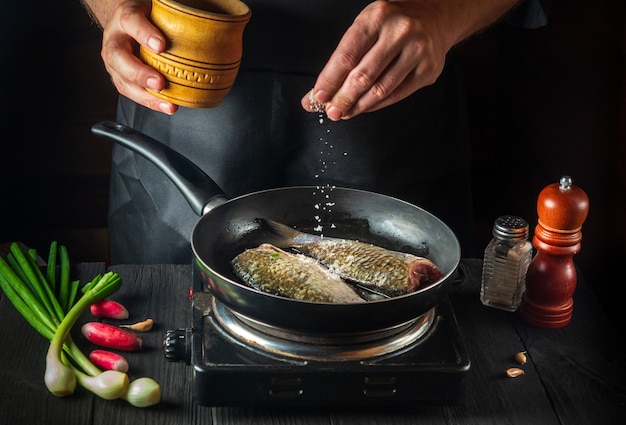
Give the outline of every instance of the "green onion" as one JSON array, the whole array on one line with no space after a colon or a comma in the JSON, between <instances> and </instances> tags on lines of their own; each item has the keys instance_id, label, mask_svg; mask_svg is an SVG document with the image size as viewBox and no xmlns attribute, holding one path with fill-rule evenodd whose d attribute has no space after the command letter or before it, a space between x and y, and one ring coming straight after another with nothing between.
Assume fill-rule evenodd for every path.
<instances>
[{"instance_id":1,"label":"green onion","mask_svg":"<svg viewBox=\"0 0 626 425\"><path fill-rule=\"evenodd\" d=\"M57 252L57 241L53 241L50 246L47 267L47 278L51 288L56 293L56 268L57 262L56 264Z\"/></svg>"},{"instance_id":2,"label":"green onion","mask_svg":"<svg viewBox=\"0 0 626 425\"><path fill-rule=\"evenodd\" d=\"M10 252L7 256L7 261L10 266L12 269L19 277L23 282L27 283L29 288L34 291L34 289L30 283L22 270L12 254Z\"/></svg>"},{"instance_id":3,"label":"green onion","mask_svg":"<svg viewBox=\"0 0 626 425\"><path fill-rule=\"evenodd\" d=\"M30 250L27 257L22 251L19 245L15 242L11 244L10 250L5 259L0 256L0 287L8 299L29 324L45 338L52 341L66 316L60 308L60 304L52 288L47 276L52 276L52 266L48 265L46 277L43 275L36 264L37 256L35 250ZM82 352L73 341L69 332L65 332L66 336L62 341L61 347L84 372L92 376L98 376L101 372ZM75 300L79 292L80 281L72 281L70 285L66 305L68 309L75 305ZM60 259L63 279L69 279L69 257L65 248L61 247L63 253ZM119 277L114 273L110 272L104 280L110 283L109 292L117 289L121 283ZM100 275L89 284L93 288L100 284L91 297L107 296L107 292L102 292L101 276ZM67 389L71 388L71 378L68 373L69 381L61 385L60 394L67 393ZM63 380L63 372L51 370L50 375L57 375L58 379ZM50 253L49 259L57 258L55 254ZM51 250L56 250L56 243L52 243ZM77 316L69 318L75 321ZM82 305L87 304L87 297Z\"/></svg>"},{"instance_id":4,"label":"green onion","mask_svg":"<svg viewBox=\"0 0 626 425\"><path fill-rule=\"evenodd\" d=\"M6 276L6 271L2 268L7 265L0 256L0 287L19 313L24 317L29 324L43 336L50 341L54 335L55 325L48 320L48 318L41 314L38 314L31 308L34 307L33 303L29 306L20 295L15 290Z\"/></svg>"},{"instance_id":5,"label":"green onion","mask_svg":"<svg viewBox=\"0 0 626 425\"><path fill-rule=\"evenodd\" d=\"M60 272L59 291L59 298L61 306L64 312L68 312L72 305L69 305L71 286L69 275L70 271L69 258L67 250L65 246L61 246L59 254L60 254L60 260L61 268Z\"/></svg>"},{"instance_id":6,"label":"green onion","mask_svg":"<svg viewBox=\"0 0 626 425\"><path fill-rule=\"evenodd\" d=\"M121 280L117 274L113 272L108 272L89 290L85 293L67 313L60 324L57 328L51 341L46 358L46 371L44 376L44 380L47 387L54 395L62 397L73 393L76 385L76 375L73 369L63 362L62 355L64 342L72 327L80 317L82 313L88 309L93 303L101 300L117 291L121 284Z\"/></svg>"},{"instance_id":7,"label":"green onion","mask_svg":"<svg viewBox=\"0 0 626 425\"><path fill-rule=\"evenodd\" d=\"M161 395L159 384L150 378L143 377L133 380L128 387L127 393L121 397L127 401L133 406L142 408L151 406L159 403Z\"/></svg>"},{"instance_id":8,"label":"green onion","mask_svg":"<svg viewBox=\"0 0 626 425\"><path fill-rule=\"evenodd\" d=\"M0 273L3 277L2 280L12 291L14 298L11 297L7 289L5 289L5 284L3 284L3 289L8 298L12 301L15 306L15 301L24 303L31 311L31 315L35 315L51 329L56 329L57 321L52 319L48 311L39 300L35 294L31 290L0 256Z\"/></svg>"},{"instance_id":9,"label":"green onion","mask_svg":"<svg viewBox=\"0 0 626 425\"><path fill-rule=\"evenodd\" d=\"M108 400L113 400L125 396L129 386L129 379L126 373L112 370L107 370L95 376L90 376L71 366L80 384L85 388L102 398Z\"/></svg>"},{"instance_id":10,"label":"green onion","mask_svg":"<svg viewBox=\"0 0 626 425\"><path fill-rule=\"evenodd\" d=\"M55 316L60 321L63 317L63 313L57 300L47 283L41 279L42 275L41 272L37 266L33 267L31 259L25 255L17 243L12 243L10 246L10 250L22 271L30 283L42 304L46 307L51 316Z\"/></svg>"},{"instance_id":11,"label":"green onion","mask_svg":"<svg viewBox=\"0 0 626 425\"><path fill-rule=\"evenodd\" d=\"M71 282L70 287L69 298L67 304L67 308L68 308L74 305L78 291L78 288L80 284L80 281L76 280Z\"/></svg>"}]
</instances>

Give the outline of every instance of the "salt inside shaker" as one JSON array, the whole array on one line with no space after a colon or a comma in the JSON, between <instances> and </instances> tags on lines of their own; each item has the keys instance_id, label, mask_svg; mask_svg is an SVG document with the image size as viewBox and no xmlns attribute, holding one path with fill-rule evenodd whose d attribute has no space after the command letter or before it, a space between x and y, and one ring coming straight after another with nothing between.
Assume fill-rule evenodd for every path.
<instances>
[{"instance_id":1,"label":"salt inside shaker","mask_svg":"<svg viewBox=\"0 0 626 425\"><path fill-rule=\"evenodd\" d=\"M522 218L510 215L506 215L497 218L492 229L493 238L485 249L482 273L480 300L485 305L512 312L517 310L521 302L522 296L525 290L525 280L528 267L532 259L532 243L528 241L529 231L529 224Z\"/></svg>"}]
</instances>

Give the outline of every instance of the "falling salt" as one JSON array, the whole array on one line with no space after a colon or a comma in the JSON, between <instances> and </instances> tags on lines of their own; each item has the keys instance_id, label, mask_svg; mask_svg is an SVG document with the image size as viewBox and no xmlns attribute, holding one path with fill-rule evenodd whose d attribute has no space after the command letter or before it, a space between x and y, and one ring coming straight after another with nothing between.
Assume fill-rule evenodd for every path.
<instances>
[{"instance_id":1,"label":"falling salt","mask_svg":"<svg viewBox=\"0 0 626 425\"><path fill-rule=\"evenodd\" d=\"M314 175L315 179L319 179L323 175L329 170L329 166L336 166L337 162L332 157L332 150L335 146L323 137L320 137L319 140L322 144L322 148L319 152L320 157L318 161L320 169ZM317 192L314 193L314 196L324 196L325 202L314 203L314 208L319 211L323 211L325 215L330 214L336 203L331 200L331 195L335 186L327 184L316 186ZM324 124L325 120L325 104L320 103L313 94L313 90L310 90L309 97L310 102L309 107L311 111L318 112L318 120L319 124ZM323 224L323 217L316 215L315 220L320 224L313 229L320 233L323 238ZM331 129L327 128L325 132L327 135L331 133ZM329 223L330 228L336 228L335 224ZM342 156L348 156L345 151Z\"/></svg>"}]
</instances>

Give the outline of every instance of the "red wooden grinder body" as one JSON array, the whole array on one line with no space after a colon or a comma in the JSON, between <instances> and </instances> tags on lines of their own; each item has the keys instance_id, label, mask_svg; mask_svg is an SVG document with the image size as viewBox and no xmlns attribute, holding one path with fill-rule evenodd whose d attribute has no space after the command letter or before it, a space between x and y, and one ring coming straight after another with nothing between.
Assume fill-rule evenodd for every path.
<instances>
[{"instance_id":1,"label":"red wooden grinder body","mask_svg":"<svg viewBox=\"0 0 626 425\"><path fill-rule=\"evenodd\" d=\"M576 287L577 279L573 256L580 251L582 236L581 230L589 210L589 200L585 192L573 184L570 176L563 176L559 183L550 184L541 191L537 203L538 222L532 242L537 252L530 265L526 277L526 288L520 307L520 313L523 319L531 325L547 328L558 328L566 326L571 320L573 312L573 297Z\"/></svg>"}]
</instances>

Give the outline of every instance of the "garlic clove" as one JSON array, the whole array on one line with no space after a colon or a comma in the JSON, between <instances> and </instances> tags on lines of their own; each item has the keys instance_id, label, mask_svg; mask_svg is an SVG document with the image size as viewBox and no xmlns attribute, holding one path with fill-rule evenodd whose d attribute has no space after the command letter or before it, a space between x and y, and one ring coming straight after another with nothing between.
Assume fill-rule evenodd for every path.
<instances>
[{"instance_id":1,"label":"garlic clove","mask_svg":"<svg viewBox=\"0 0 626 425\"><path fill-rule=\"evenodd\" d=\"M130 329L136 331L143 332L147 332L151 330L153 326L154 322L153 319L150 318L146 319L146 320L132 324L119 325L121 326L119 327Z\"/></svg>"},{"instance_id":2,"label":"garlic clove","mask_svg":"<svg viewBox=\"0 0 626 425\"><path fill-rule=\"evenodd\" d=\"M507 369L506 373L508 377L513 378L520 376L524 374L524 370L523 370L519 368L511 368Z\"/></svg>"},{"instance_id":3,"label":"garlic clove","mask_svg":"<svg viewBox=\"0 0 626 425\"><path fill-rule=\"evenodd\" d=\"M526 352L518 352L515 356L515 360L520 364L522 365L526 363L527 361L527 357Z\"/></svg>"}]
</instances>

